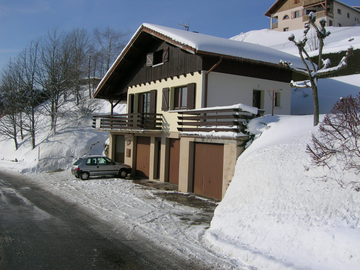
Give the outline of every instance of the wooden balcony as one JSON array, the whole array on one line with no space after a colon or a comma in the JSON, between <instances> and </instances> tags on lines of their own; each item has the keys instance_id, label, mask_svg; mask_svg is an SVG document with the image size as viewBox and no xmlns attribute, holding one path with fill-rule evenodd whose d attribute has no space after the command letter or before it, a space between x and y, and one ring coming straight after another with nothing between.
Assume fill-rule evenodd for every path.
<instances>
[{"instance_id":1,"label":"wooden balcony","mask_svg":"<svg viewBox=\"0 0 360 270\"><path fill-rule=\"evenodd\" d=\"M146 113L134 113L130 114L106 115L97 115L93 116L93 122L92 126L94 129L106 131L121 130L125 131L129 130L136 131L145 131L143 130L149 131L153 130L158 131L162 129L162 114Z\"/></svg>"},{"instance_id":2,"label":"wooden balcony","mask_svg":"<svg viewBox=\"0 0 360 270\"><path fill-rule=\"evenodd\" d=\"M316 12L316 18L319 19L327 16L333 18L334 16L334 14L332 12L328 11L326 15L326 13L324 9L323 11ZM309 20L309 16L308 15L304 15L303 18L303 22L307 22Z\"/></svg>"},{"instance_id":3,"label":"wooden balcony","mask_svg":"<svg viewBox=\"0 0 360 270\"><path fill-rule=\"evenodd\" d=\"M244 127L243 123L258 116L249 112L244 111L239 108L219 107L219 109L205 109L186 111L182 111L178 112L178 131L185 132L230 132L241 133ZM264 111L259 111L260 115L264 113Z\"/></svg>"}]
</instances>

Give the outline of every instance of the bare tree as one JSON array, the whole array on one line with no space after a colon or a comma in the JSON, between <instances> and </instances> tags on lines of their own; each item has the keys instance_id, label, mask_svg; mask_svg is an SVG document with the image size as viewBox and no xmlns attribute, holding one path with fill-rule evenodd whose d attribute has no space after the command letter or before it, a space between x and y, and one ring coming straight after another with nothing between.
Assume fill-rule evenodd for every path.
<instances>
[{"instance_id":1,"label":"bare tree","mask_svg":"<svg viewBox=\"0 0 360 270\"><path fill-rule=\"evenodd\" d=\"M11 61L9 65L1 74L0 94L0 101L2 105L3 109L0 119L0 134L5 137L13 140L15 145L15 149L17 150L19 145L18 142L18 134L19 130L18 128L19 124L17 100L18 96L16 92L17 88L16 80L14 78L14 66Z\"/></svg>"},{"instance_id":2,"label":"bare tree","mask_svg":"<svg viewBox=\"0 0 360 270\"><path fill-rule=\"evenodd\" d=\"M51 119L51 130L55 135L56 131L57 121L60 111L61 106L66 103L66 94L71 85L71 81L70 79L72 70L71 55L71 49L72 49L70 40L64 33L60 32L56 29L47 32L46 36L42 39L39 69L37 73L37 81L42 88L44 93L49 101L44 103L44 107Z\"/></svg>"},{"instance_id":3,"label":"bare tree","mask_svg":"<svg viewBox=\"0 0 360 270\"><path fill-rule=\"evenodd\" d=\"M71 44L71 62L72 68L71 77L73 93L76 99L76 104L79 105L81 97L80 94L80 88L83 82L87 75L88 61L89 57L92 52L92 46L89 35L85 29L75 29L68 34L69 41Z\"/></svg>"},{"instance_id":4,"label":"bare tree","mask_svg":"<svg viewBox=\"0 0 360 270\"><path fill-rule=\"evenodd\" d=\"M97 27L94 31L95 46L98 48L97 50L99 54L97 58L102 64L103 68L101 72L100 76L103 76L110 67L110 63L112 63L120 53L123 48L124 48L126 40L128 36L128 33L126 33L106 27L102 32Z\"/></svg>"},{"instance_id":5,"label":"bare tree","mask_svg":"<svg viewBox=\"0 0 360 270\"><path fill-rule=\"evenodd\" d=\"M352 170L359 175L360 171L360 93L355 97L349 97L343 98L335 104L330 114L327 114L323 122L320 124L318 133L312 135L312 143L307 146L307 151L310 155L314 164L318 166L325 166L329 168L334 164L341 167L342 170ZM344 183L339 184L344 185Z\"/></svg>"},{"instance_id":6,"label":"bare tree","mask_svg":"<svg viewBox=\"0 0 360 270\"><path fill-rule=\"evenodd\" d=\"M346 67L347 65L348 58L352 52L352 48L349 49L338 65L334 67L330 67L331 63L329 59L323 60L322 55L324 44L324 39L330 35L330 32L326 31L325 27L326 23L325 19L320 19L320 27L315 23L316 19L316 15L312 11L309 15L309 21L305 26L304 35L302 39L298 41L296 40L294 35L289 36L289 40L292 41L298 48L299 54L305 66L305 70L300 68L292 67L291 62L281 61L279 63L287 67L293 71L307 76L308 80L304 81L298 82L291 81L291 86L298 88L311 88L312 92L314 111L314 126L318 125L319 121L319 111L318 84L318 79L327 76L336 72ZM310 57L305 48L308 38L307 36L311 27L311 26L315 29L319 43L318 64L316 65Z\"/></svg>"},{"instance_id":7,"label":"bare tree","mask_svg":"<svg viewBox=\"0 0 360 270\"><path fill-rule=\"evenodd\" d=\"M40 90L36 82L36 74L38 66L39 41L33 41L19 55L17 59L17 67L16 72L19 79L20 98L22 105L22 110L26 118L23 124L24 129L30 134L31 139L32 149L34 149L36 145L36 141L35 137L36 132L37 116L36 117L37 108L41 101L40 94Z\"/></svg>"}]
</instances>

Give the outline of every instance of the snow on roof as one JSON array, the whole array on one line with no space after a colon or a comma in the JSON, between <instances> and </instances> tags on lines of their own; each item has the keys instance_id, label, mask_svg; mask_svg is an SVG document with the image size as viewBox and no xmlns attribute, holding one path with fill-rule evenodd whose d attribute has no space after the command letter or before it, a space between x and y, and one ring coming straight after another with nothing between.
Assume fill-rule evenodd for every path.
<instances>
[{"instance_id":1,"label":"snow on roof","mask_svg":"<svg viewBox=\"0 0 360 270\"><path fill-rule=\"evenodd\" d=\"M138 29L137 33L142 30L142 27L145 27L169 38L174 41L188 46L194 49L196 53L203 52L215 53L220 55L236 57L274 64L278 64L280 60L289 61L298 67L302 67L303 64L300 58L286 53L259 45L245 42L240 42L233 40L188 31L151 24L145 23Z\"/></svg>"}]
</instances>

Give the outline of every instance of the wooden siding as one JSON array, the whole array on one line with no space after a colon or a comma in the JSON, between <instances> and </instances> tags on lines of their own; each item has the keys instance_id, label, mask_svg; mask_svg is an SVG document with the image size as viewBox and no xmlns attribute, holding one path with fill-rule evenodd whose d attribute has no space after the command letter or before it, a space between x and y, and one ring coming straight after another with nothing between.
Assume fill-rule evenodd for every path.
<instances>
[{"instance_id":1,"label":"wooden siding","mask_svg":"<svg viewBox=\"0 0 360 270\"><path fill-rule=\"evenodd\" d=\"M180 159L179 161L180 155L180 140L178 139L170 139L169 142L169 176L168 178L170 183L172 183L178 185L179 183L179 165Z\"/></svg>"},{"instance_id":2,"label":"wooden siding","mask_svg":"<svg viewBox=\"0 0 360 270\"><path fill-rule=\"evenodd\" d=\"M296 4L295 5L294 0L286 0L288 1L283 1L280 3L279 4L278 8L273 10L272 11L273 14L276 13L292 9L297 7L301 7L301 9L303 5L303 1L298 1L300 2Z\"/></svg>"},{"instance_id":3,"label":"wooden siding","mask_svg":"<svg viewBox=\"0 0 360 270\"><path fill-rule=\"evenodd\" d=\"M222 198L223 167L223 161L224 145L219 144L195 143L194 158L194 185L193 189L194 193L221 200Z\"/></svg>"},{"instance_id":4,"label":"wooden siding","mask_svg":"<svg viewBox=\"0 0 360 270\"><path fill-rule=\"evenodd\" d=\"M187 74L193 72L201 72L201 56L191 54L158 39L154 38L152 43L146 48L148 48L137 60L133 68L128 71L127 78L121 81L118 86L116 92L117 93L123 92L127 90L128 86L139 85L159 80L171 78L180 75ZM153 66L146 66L146 57L148 53L169 48L169 61Z\"/></svg>"},{"instance_id":5,"label":"wooden siding","mask_svg":"<svg viewBox=\"0 0 360 270\"><path fill-rule=\"evenodd\" d=\"M149 178L149 174L150 154L150 137L137 137L136 159L136 175L145 178Z\"/></svg>"},{"instance_id":6,"label":"wooden siding","mask_svg":"<svg viewBox=\"0 0 360 270\"><path fill-rule=\"evenodd\" d=\"M225 59L212 71L217 72L230 74L250 77L262 79L272 80L282 82L290 82L292 78L292 72L279 66L269 66L264 64L252 62L238 61L227 59ZM208 70L217 63L218 59L219 58L206 56L203 60L203 70Z\"/></svg>"}]
</instances>

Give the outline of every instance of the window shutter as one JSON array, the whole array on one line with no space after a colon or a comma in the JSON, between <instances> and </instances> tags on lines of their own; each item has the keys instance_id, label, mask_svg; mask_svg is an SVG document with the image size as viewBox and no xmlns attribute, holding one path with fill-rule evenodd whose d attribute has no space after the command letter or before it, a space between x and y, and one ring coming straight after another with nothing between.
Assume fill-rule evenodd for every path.
<instances>
[{"instance_id":1,"label":"window shutter","mask_svg":"<svg viewBox=\"0 0 360 270\"><path fill-rule=\"evenodd\" d=\"M291 12L291 19L294 19L295 17L295 12Z\"/></svg>"},{"instance_id":2,"label":"window shutter","mask_svg":"<svg viewBox=\"0 0 360 270\"><path fill-rule=\"evenodd\" d=\"M128 113L134 113L134 94L129 94L128 107Z\"/></svg>"},{"instance_id":3,"label":"window shutter","mask_svg":"<svg viewBox=\"0 0 360 270\"><path fill-rule=\"evenodd\" d=\"M168 88L163 88L162 93L162 110L164 111L168 111L169 109L169 97L170 89Z\"/></svg>"},{"instance_id":4,"label":"window shutter","mask_svg":"<svg viewBox=\"0 0 360 270\"><path fill-rule=\"evenodd\" d=\"M150 67L153 66L154 54L152 53L148 53L146 56L146 67Z\"/></svg>"},{"instance_id":5,"label":"window shutter","mask_svg":"<svg viewBox=\"0 0 360 270\"><path fill-rule=\"evenodd\" d=\"M169 61L169 47L168 47L164 49L163 48L162 61L163 63Z\"/></svg>"},{"instance_id":6,"label":"window shutter","mask_svg":"<svg viewBox=\"0 0 360 270\"><path fill-rule=\"evenodd\" d=\"M151 90L150 93L150 113L156 113L156 104L157 90Z\"/></svg>"},{"instance_id":7,"label":"window shutter","mask_svg":"<svg viewBox=\"0 0 360 270\"><path fill-rule=\"evenodd\" d=\"M187 109L195 109L195 97L196 85L195 83L191 83L187 85Z\"/></svg>"}]
</instances>

